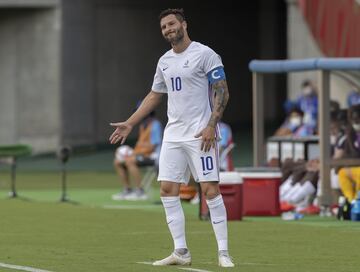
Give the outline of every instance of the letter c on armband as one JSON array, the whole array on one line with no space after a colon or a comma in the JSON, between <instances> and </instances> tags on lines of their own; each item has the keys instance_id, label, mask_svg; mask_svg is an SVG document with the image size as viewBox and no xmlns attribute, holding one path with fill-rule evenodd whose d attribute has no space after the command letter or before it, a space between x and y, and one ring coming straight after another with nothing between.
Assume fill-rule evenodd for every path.
<instances>
[{"instance_id":1,"label":"letter c on armband","mask_svg":"<svg viewBox=\"0 0 360 272\"><path fill-rule=\"evenodd\" d=\"M217 83L216 82L221 80L225 80L225 73L223 67L219 67L215 68L209 72L208 71L207 77L208 75L208 79L210 83L211 84Z\"/></svg>"}]
</instances>

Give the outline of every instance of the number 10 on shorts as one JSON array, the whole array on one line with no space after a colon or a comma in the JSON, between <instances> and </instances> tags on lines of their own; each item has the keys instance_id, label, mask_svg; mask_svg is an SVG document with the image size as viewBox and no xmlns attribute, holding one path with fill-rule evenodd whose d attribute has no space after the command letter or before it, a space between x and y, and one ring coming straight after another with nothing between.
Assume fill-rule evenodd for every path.
<instances>
[{"instance_id":1,"label":"number 10 on shorts","mask_svg":"<svg viewBox=\"0 0 360 272\"><path fill-rule=\"evenodd\" d=\"M203 171L209 171L213 170L213 158L210 156L206 156L208 157L199 157L201 158L202 166Z\"/></svg>"}]
</instances>

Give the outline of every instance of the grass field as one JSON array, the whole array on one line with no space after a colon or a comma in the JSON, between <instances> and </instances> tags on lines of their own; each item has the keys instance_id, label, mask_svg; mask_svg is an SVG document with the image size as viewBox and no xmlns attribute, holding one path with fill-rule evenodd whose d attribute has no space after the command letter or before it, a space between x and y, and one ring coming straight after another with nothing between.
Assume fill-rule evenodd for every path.
<instances>
[{"instance_id":1,"label":"grass field","mask_svg":"<svg viewBox=\"0 0 360 272\"><path fill-rule=\"evenodd\" d=\"M217 266L216 243L210 222L198 220L198 207L184 201L183 205L185 213L188 244L193 257L192 267L153 267L148 263L166 256L172 251L172 241L165 221L163 209L159 202L158 184L155 182L149 193L151 199L140 202L118 201L111 200L111 195L119 191L119 183L111 167L112 152L103 152L94 156L78 156L71 159L68 166L68 196L71 201L66 203L59 202L61 195L61 179L58 162L53 158L36 158L20 160L16 186L19 197L15 199L9 199L7 195L10 187L8 167L4 166L0 167L0 271L64 272L151 271L196 271L200 272L213 271L280 272L335 271L358 272L360 263L359 253L360 235L360 224L352 222L340 222L333 218L321 218L317 216L309 216L299 221L283 221L278 217L244 217L242 221L229 221L229 238L230 252L236 264L234 269L221 269ZM243 161L237 158L237 166Z\"/></svg>"}]
</instances>

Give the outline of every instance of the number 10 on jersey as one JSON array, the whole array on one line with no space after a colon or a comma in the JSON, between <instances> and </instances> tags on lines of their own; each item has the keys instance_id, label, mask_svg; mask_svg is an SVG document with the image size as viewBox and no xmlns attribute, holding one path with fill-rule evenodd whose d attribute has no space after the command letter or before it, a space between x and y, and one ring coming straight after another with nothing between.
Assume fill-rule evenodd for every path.
<instances>
[{"instance_id":1,"label":"number 10 on jersey","mask_svg":"<svg viewBox=\"0 0 360 272\"><path fill-rule=\"evenodd\" d=\"M208 157L200 157L202 164L203 171L209 171L213 170L214 166L213 164L213 160L211 156L206 156Z\"/></svg>"},{"instance_id":2,"label":"number 10 on jersey","mask_svg":"<svg viewBox=\"0 0 360 272\"><path fill-rule=\"evenodd\" d=\"M181 78L179 77L171 77L172 91L180 91L182 87L182 85Z\"/></svg>"}]
</instances>

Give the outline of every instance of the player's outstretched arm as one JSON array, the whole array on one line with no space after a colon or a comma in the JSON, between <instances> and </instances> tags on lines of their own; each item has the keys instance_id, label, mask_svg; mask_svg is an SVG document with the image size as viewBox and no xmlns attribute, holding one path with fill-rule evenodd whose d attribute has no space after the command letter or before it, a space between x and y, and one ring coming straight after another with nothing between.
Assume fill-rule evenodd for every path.
<instances>
[{"instance_id":1,"label":"player's outstretched arm","mask_svg":"<svg viewBox=\"0 0 360 272\"><path fill-rule=\"evenodd\" d=\"M216 126L220 119L221 119L226 106L229 99L229 93L227 84L226 79L222 79L217 81L212 84L212 88L214 95L214 100L213 111L209 121L206 128L194 137L202 137L202 141L201 150L208 151L213 147L215 147L216 142L215 135Z\"/></svg>"},{"instance_id":2,"label":"player's outstretched arm","mask_svg":"<svg viewBox=\"0 0 360 272\"><path fill-rule=\"evenodd\" d=\"M131 115L129 119L124 122L110 123L110 125L116 128L114 132L110 136L109 140L111 144L115 144L119 142L123 144L135 125L139 123L142 119L149 115L160 103L163 97L163 93L153 92L155 91L150 91L148 95L144 99L139 107L136 112Z\"/></svg>"}]
</instances>

